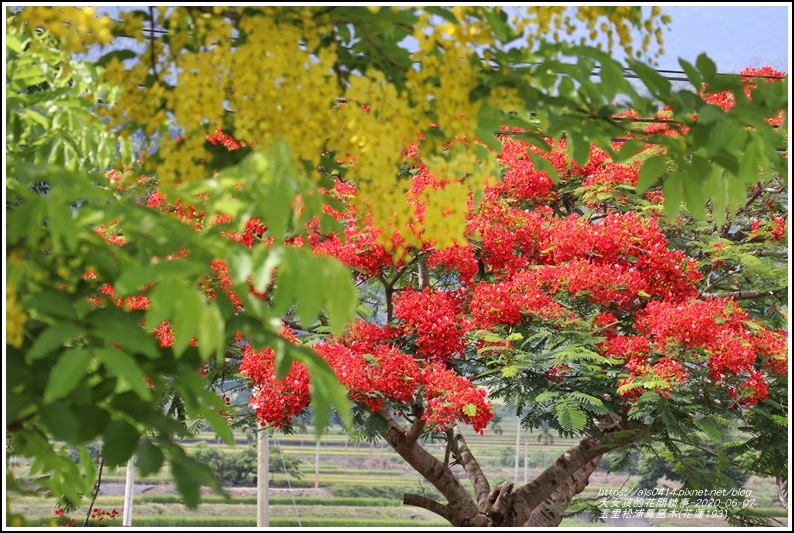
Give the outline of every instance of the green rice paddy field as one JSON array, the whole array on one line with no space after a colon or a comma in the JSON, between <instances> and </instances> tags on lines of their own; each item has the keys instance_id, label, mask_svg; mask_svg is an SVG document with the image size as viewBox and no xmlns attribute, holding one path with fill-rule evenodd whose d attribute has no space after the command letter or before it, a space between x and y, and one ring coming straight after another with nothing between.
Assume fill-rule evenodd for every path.
<instances>
[{"instance_id":1,"label":"green rice paddy field","mask_svg":"<svg viewBox=\"0 0 794 533\"><path fill-rule=\"evenodd\" d=\"M438 492L410 468L384 443L352 443L340 430L331 428L320 440L319 451L312 432L287 436L277 435L270 440L271 451L278 463L281 454L287 459L300 459L301 479L283 472L273 473L268 493L268 519L270 527L414 527L418 528L449 527L448 523L427 510L402 505L402 493L409 492L434 496ZM256 527L257 500L255 487L227 487L225 496L204 487L202 502L197 509L186 509L170 482L166 467L155 475L144 478L137 476L132 511L132 525L136 527ZM574 441L556 438L549 444L541 444L536 436L523 431L519 449L520 468L515 467L517 427L504 427L500 434L488 430L484 436L467 434L469 445L493 486L504 481L514 481L520 485L536 476ZM646 526L669 527L718 527L726 525L722 518L710 516L709 509L692 508L688 516L655 512L653 517L636 519L605 516L607 522L591 522L579 516L563 520L562 527ZM14 496L7 500L6 516L22 516L26 526L55 525L56 501L35 495ZM103 470L101 491L94 506L110 512L115 509L119 514L114 518L106 517L96 525L121 526L125 472L124 467ZM752 477L745 486L754 502L753 508L777 520L774 525L787 526L787 510L777 501L774 483ZM591 477L590 484L580 497L596 498L600 489L632 488L632 479L625 473L609 473L599 470ZM240 432L236 446L230 447L217 441L214 434L203 433L184 445L190 451L203 441L227 453L239 451L250 445ZM81 525L89 510L87 500L81 509L68 515ZM26 464L12 460L11 466L16 476L25 477ZM442 443L431 443L429 448L440 458L444 457ZM674 483L663 480L664 486L675 487Z\"/></svg>"}]
</instances>

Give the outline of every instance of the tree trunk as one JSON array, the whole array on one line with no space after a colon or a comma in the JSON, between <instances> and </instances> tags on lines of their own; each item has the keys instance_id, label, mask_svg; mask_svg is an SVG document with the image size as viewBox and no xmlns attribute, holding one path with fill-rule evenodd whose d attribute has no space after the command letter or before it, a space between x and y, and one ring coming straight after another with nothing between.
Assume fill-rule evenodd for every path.
<instances>
[{"instance_id":1,"label":"tree trunk","mask_svg":"<svg viewBox=\"0 0 794 533\"><path fill-rule=\"evenodd\" d=\"M573 498L584 490L589 483L589 478L595 470L602 456L598 456L587 463L574 473L569 481L553 492L550 497L545 500L532 511L528 520L524 523L524 527L554 527L559 526L565 511Z\"/></svg>"},{"instance_id":2,"label":"tree trunk","mask_svg":"<svg viewBox=\"0 0 794 533\"><path fill-rule=\"evenodd\" d=\"M474 490L475 498L461 485L448 464L436 458L421 446L418 440L425 428L421 407L415 406L415 422L404 428L392 416L387 408L381 409L380 414L388 422L382 436L416 471L441 492L448 503L441 503L421 495L405 494L403 503L427 509L449 521L454 527L554 527L559 525L568 506L574 497L585 489L603 454L634 442L642 433L641 427L629 432L624 422L615 416L606 417L600 428L604 435L601 439L587 435L556 459L554 463L531 482L514 489L513 483L504 483L492 489L460 431L453 429L451 444L456 463L464 468Z\"/></svg>"}]
</instances>

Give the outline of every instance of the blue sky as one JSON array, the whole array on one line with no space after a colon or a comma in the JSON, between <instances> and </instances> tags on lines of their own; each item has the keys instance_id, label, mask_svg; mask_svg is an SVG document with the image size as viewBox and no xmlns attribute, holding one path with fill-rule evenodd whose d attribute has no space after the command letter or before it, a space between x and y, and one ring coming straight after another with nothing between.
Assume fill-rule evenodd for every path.
<instances>
[{"instance_id":1,"label":"blue sky","mask_svg":"<svg viewBox=\"0 0 794 533\"><path fill-rule=\"evenodd\" d=\"M673 19L668 31L664 33L666 54L658 60L660 69L681 69L677 60L679 56L692 62L700 52L706 52L715 62L720 72L737 73L746 66L769 66L789 73L791 45L791 5L779 3L775 5L716 5L712 4L697 6L663 6L663 13L669 14Z\"/></svg>"}]
</instances>

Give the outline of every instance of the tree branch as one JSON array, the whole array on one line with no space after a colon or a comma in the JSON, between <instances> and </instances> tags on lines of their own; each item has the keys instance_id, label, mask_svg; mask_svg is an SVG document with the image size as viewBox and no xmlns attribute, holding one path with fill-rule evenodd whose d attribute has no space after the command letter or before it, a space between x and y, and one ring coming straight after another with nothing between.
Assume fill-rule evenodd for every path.
<instances>
[{"instance_id":1,"label":"tree branch","mask_svg":"<svg viewBox=\"0 0 794 533\"><path fill-rule=\"evenodd\" d=\"M574 496L582 492L589 483L589 479L599 463L601 455L588 462L573 474L567 482L556 490L551 495L532 511L527 521L521 526L526 527L558 527L567 508Z\"/></svg>"},{"instance_id":2,"label":"tree branch","mask_svg":"<svg viewBox=\"0 0 794 533\"><path fill-rule=\"evenodd\" d=\"M409 493L405 493L403 497L403 503L406 505L410 505L426 509L446 519L451 522L453 522L453 518L449 512L448 506L426 497L420 495Z\"/></svg>"},{"instance_id":3,"label":"tree branch","mask_svg":"<svg viewBox=\"0 0 794 533\"><path fill-rule=\"evenodd\" d=\"M398 62L391 57L371 36L363 25L355 27L360 30L362 34L369 43L391 64L397 68L405 72L409 69Z\"/></svg>"},{"instance_id":4,"label":"tree branch","mask_svg":"<svg viewBox=\"0 0 794 533\"><path fill-rule=\"evenodd\" d=\"M411 425L406 433L406 442L412 444L416 442L422 434L426 426L426 422L422 416L424 410L420 404L415 404L412 409L415 416L415 420Z\"/></svg>"},{"instance_id":5,"label":"tree branch","mask_svg":"<svg viewBox=\"0 0 794 533\"><path fill-rule=\"evenodd\" d=\"M425 261L420 261L418 264L418 271L417 269L418 277L418 290L421 291L425 289L429 284L429 270Z\"/></svg>"},{"instance_id":6,"label":"tree branch","mask_svg":"<svg viewBox=\"0 0 794 533\"><path fill-rule=\"evenodd\" d=\"M346 88L345 86L341 69L341 64L339 60L338 54L337 53L333 68L335 74L340 91L340 93L344 94ZM333 42L338 48L339 44L337 38L336 28L332 25L331 35L332 35Z\"/></svg>"},{"instance_id":7,"label":"tree branch","mask_svg":"<svg viewBox=\"0 0 794 533\"><path fill-rule=\"evenodd\" d=\"M474 489L478 507L481 511L485 509L486 501L491 490L489 483L476 459L468 447L464 437L457 425L453 429L453 437L455 444L455 457L457 462L463 466Z\"/></svg>"},{"instance_id":8,"label":"tree branch","mask_svg":"<svg viewBox=\"0 0 794 533\"><path fill-rule=\"evenodd\" d=\"M103 469L105 460L104 455L100 457L100 461L98 471L98 476L94 488L92 495L91 501L89 505L86 517L82 526L87 527L90 518L93 510L96 499L97 499L101 484Z\"/></svg>"},{"instance_id":9,"label":"tree branch","mask_svg":"<svg viewBox=\"0 0 794 533\"><path fill-rule=\"evenodd\" d=\"M785 288L776 288L778 289L766 290L744 291L738 291L718 293L710 293L703 291L699 291L699 298L703 299L708 298L732 298L735 300L757 299L769 296L774 296L778 293L785 290Z\"/></svg>"},{"instance_id":10,"label":"tree branch","mask_svg":"<svg viewBox=\"0 0 794 533\"><path fill-rule=\"evenodd\" d=\"M450 521L453 526L472 526L477 527L489 525L489 520L479 512L479 509L467 491L452 473L450 469L416 442L409 439L407 433L403 428L393 417L385 405L378 412L387 422L387 427L383 430L382 435L386 441L412 468L434 486L447 499L446 514L441 516Z\"/></svg>"},{"instance_id":11,"label":"tree branch","mask_svg":"<svg viewBox=\"0 0 794 533\"><path fill-rule=\"evenodd\" d=\"M745 204L745 209L750 208L748 207L763 194L764 190L761 186L757 186L753 188L753 189Z\"/></svg>"},{"instance_id":12,"label":"tree branch","mask_svg":"<svg viewBox=\"0 0 794 533\"><path fill-rule=\"evenodd\" d=\"M558 457L556 461L531 482L520 487L514 493L514 497L523 504L517 507L518 515L516 519L516 524L523 524L529 519L531 512L554 493L559 488L568 483L573 475L590 461L610 451L620 448L637 440L644 432L642 428L634 428L636 431L625 431L630 429L623 420L619 420L615 414L609 422L609 427L602 428L606 438L602 439L592 436L585 437Z\"/></svg>"},{"instance_id":13,"label":"tree branch","mask_svg":"<svg viewBox=\"0 0 794 533\"><path fill-rule=\"evenodd\" d=\"M150 24L150 57L152 72L155 80L159 82L159 78L156 65L155 36L155 30L154 26L155 24L154 7L150 6L149 8Z\"/></svg>"}]
</instances>

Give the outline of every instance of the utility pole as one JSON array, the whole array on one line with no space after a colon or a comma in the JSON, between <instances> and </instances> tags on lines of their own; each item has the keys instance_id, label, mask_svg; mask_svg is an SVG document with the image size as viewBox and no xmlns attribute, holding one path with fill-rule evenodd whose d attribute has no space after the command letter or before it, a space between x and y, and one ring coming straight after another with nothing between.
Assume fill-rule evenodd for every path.
<instances>
[{"instance_id":1,"label":"utility pole","mask_svg":"<svg viewBox=\"0 0 794 533\"><path fill-rule=\"evenodd\" d=\"M257 527L269 527L269 496L268 492L269 484L269 451L268 447L269 433L267 426L259 432L257 450Z\"/></svg>"},{"instance_id":2,"label":"utility pole","mask_svg":"<svg viewBox=\"0 0 794 533\"><path fill-rule=\"evenodd\" d=\"M514 479L514 483L517 483L518 479L519 459L520 448L521 432L521 421L520 417L517 417L517 430L516 445L515 460Z\"/></svg>"},{"instance_id":3,"label":"utility pole","mask_svg":"<svg viewBox=\"0 0 794 533\"><path fill-rule=\"evenodd\" d=\"M122 526L127 527L131 527L134 489L134 477L135 475L134 454L128 461L127 465L125 487L125 491L123 507Z\"/></svg>"},{"instance_id":4,"label":"utility pole","mask_svg":"<svg viewBox=\"0 0 794 533\"><path fill-rule=\"evenodd\" d=\"M315 482L314 487L315 489L319 488L319 482L320 478L319 469L320 447L320 440L318 437L316 444L315 467Z\"/></svg>"}]
</instances>

